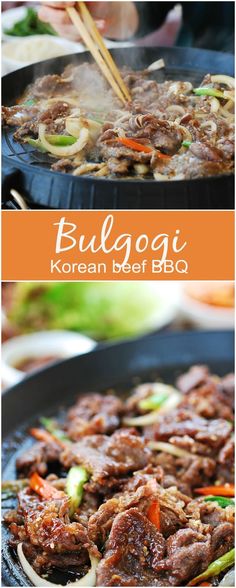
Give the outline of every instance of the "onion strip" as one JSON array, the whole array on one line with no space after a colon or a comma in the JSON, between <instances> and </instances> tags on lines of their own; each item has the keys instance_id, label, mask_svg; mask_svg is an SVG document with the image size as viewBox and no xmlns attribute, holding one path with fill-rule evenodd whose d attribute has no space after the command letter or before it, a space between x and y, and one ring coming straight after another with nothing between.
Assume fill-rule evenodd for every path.
<instances>
[{"instance_id":1,"label":"onion strip","mask_svg":"<svg viewBox=\"0 0 236 588\"><path fill-rule=\"evenodd\" d=\"M165 67L165 63L163 59L162 58L152 63L147 67L147 71L151 72L154 71L158 70Z\"/></svg>"},{"instance_id":2,"label":"onion strip","mask_svg":"<svg viewBox=\"0 0 236 588\"><path fill-rule=\"evenodd\" d=\"M168 410L174 409L179 403L181 398L181 394L173 389L174 390L160 408L152 411L144 415L136 417L127 417L123 419L123 424L130 426L146 426L157 422L159 415L169 411Z\"/></svg>"},{"instance_id":3,"label":"onion strip","mask_svg":"<svg viewBox=\"0 0 236 588\"><path fill-rule=\"evenodd\" d=\"M17 547L17 553L22 567L25 573L30 580L34 586L38 587L51 586L57 586L61 587L63 585L53 583L38 575L25 557L22 546L22 543L19 543ZM91 567L88 573L82 578L73 582L72 582L67 585L75 587L79 586L88 587L94 587L96 584L96 570L99 560L92 556L88 556L90 557Z\"/></svg>"},{"instance_id":4,"label":"onion strip","mask_svg":"<svg viewBox=\"0 0 236 588\"><path fill-rule=\"evenodd\" d=\"M224 84L230 87L230 88L234 88L235 86L235 80L232 76L224 75L218 74L220 75L211 75L211 81L214 83Z\"/></svg>"},{"instance_id":5,"label":"onion strip","mask_svg":"<svg viewBox=\"0 0 236 588\"><path fill-rule=\"evenodd\" d=\"M177 457L190 457L188 458L201 457L196 454L193 454L177 446L170 443L150 441L148 445L150 449L170 454Z\"/></svg>"},{"instance_id":6,"label":"onion strip","mask_svg":"<svg viewBox=\"0 0 236 588\"><path fill-rule=\"evenodd\" d=\"M87 143L89 138L89 133L88 129L84 128L81 129L80 135L77 141L72 145L66 147L62 147L51 145L47 140L45 134L46 128L46 124L39 124L39 139L46 151L54 155L61 157L69 157L74 155L83 149Z\"/></svg>"}]
</instances>

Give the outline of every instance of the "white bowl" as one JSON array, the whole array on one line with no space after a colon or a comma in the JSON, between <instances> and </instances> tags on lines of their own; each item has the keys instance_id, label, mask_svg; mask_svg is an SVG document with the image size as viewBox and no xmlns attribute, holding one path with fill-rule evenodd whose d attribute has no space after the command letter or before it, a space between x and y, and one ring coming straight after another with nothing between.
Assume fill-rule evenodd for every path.
<instances>
[{"instance_id":1,"label":"white bowl","mask_svg":"<svg viewBox=\"0 0 236 588\"><path fill-rule=\"evenodd\" d=\"M183 289L182 308L182 313L184 317L192 322L196 328L213 330L224 329L234 329L234 323L235 315L234 308L227 308L208 304L195 299L184 290Z\"/></svg>"},{"instance_id":2,"label":"white bowl","mask_svg":"<svg viewBox=\"0 0 236 588\"><path fill-rule=\"evenodd\" d=\"M14 337L2 344L2 368L1 377L5 387L16 384L28 374L14 367L22 361L29 358L35 358L49 356L55 356L62 359L85 353L90 351L95 347L96 342L85 336L74 332L64 331L53 331L43 331Z\"/></svg>"}]
</instances>

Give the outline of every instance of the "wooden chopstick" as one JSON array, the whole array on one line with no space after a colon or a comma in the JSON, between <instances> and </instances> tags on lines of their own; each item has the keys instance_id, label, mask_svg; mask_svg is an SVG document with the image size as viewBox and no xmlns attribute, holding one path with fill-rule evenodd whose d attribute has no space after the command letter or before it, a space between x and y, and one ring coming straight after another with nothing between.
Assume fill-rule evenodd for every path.
<instances>
[{"instance_id":1,"label":"wooden chopstick","mask_svg":"<svg viewBox=\"0 0 236 588\"><path fill-rule=\"evenodd\" d=\"M128 101L131 101L131 97L129 92L112 57L104 42L104 41L88 9L84 2L76 2L79 7L82 15L92 37L99 47L104 59L109 67L113 75L120 87Z\"/></svg>"},{"instance_id":2,"label":"wooden chopstick","mask_svg":"<svg viewBox=\"0 0 236 588\"><path fill-rule=\"evenodd\" d=\"M103 42L103 40L90 14L89 15L90 19L92 20L93 26L88 22L89 20L86 13L86 23L90 30L88 31L78 11L73 7L68 7L66 9L69 16L79 33L84 42L93 56L96 62L109 83L121 101L125 104L131 99L127 89L125 95L123 90L119 85L117 80L113 76L113 71L109 68L107 56L106 52L108 53L111 60L116 68L116 67L108 51ZM84 16L87 11L86 7L82 7L83 14ZM90 34L91 28L93 31L93 35L91 38ZM99 47L95 44L95 38ZM104 56L106 54L106 62ZM100 48L102 54L100 53L99 48ZM81 1L80 5L83 4ZM104 52L104 47L106 51Z\"/></svg>"}]
</instances>

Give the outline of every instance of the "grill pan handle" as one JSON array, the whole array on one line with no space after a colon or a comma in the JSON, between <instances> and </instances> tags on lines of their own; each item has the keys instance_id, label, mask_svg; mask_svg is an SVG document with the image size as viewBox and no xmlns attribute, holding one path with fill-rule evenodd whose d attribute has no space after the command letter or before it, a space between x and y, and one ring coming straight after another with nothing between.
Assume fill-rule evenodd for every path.
<instances>
[{"instance_id":1,"label":"grill pan handle","mask_svg":"<svg viewBox=\"0 0 236 588\"><path fill-rule=\"evenodd\" d=\"M9 208L25 210L29 208L24 198L19 191L19 187L21 190L22 182L22 175L19 169L8 167L2 170L2 204L3 208L9 209Z\"/></svg>"}]
</instances>

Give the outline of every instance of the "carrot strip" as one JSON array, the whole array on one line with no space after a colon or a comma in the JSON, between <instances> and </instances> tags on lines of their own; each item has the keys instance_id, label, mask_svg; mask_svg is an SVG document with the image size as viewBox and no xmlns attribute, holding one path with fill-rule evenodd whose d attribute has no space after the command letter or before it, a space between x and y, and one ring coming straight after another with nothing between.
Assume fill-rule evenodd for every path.
<instances>
[{"instance_id":1,"label":"carrot strip","mask_svg":"<svg viewBox=\"0 0 236 588\"><path fill-rule=\"evenodd\" d=\"M55 436L44 429L36 428L31 428L29 432L36 440L47 443L57 443L60 447L65 448L66 444Z\"/></svg>"},{"instance_id":2,"label":"carrot strip","mask_svg":"<svg viewBox=\"0 0 236 588\"><path fill-rule=\"evenodd\" d=\"M127 137L118 137L117 136L116 141L121 143L125 146L131 149L142 152L149 153L153 152L154 149L153 148L146 145L141 144L134 140Z\"/></svg>"},{"instance_id":3,"label":"carrot strip","mask_svg":"<svg viewBox=\"0 0 236 588\"><path fill-rule=\"evenodd\" d=\"M155 500L157 501L152 502L152 503L149 507L148 511L147 512L147 517L151 523L155 525L156 528L160 531L161 526L160 515L160 506L159 501Z\"/></svg>"},{"instance_id":4,"label":"carrot strip","mask_svg":"<svg viewBox=\"0 0 236 588\"><path fill-rule=\"evenodd\" d=\"M231 484L227 483L227 484L220 486L209 486L201 488L196 488L194 491L198 494L203 495L228 496L230 497L235 495L235 489L233 484Z\"/></svg>"},{"instance_id":5,"label":"carrot strip","mask_svg":"<svg viewBox=\"0 0 236 588\"><path fill-rule=\"evenodd\" d=\"M41 478L37 472L36 472L30 477L29 484L31 489L33 490L43 498L47 500L50 499L57 499L61 498L65 496L65 493L56 489L48 482L42 478Z\"/></svg>"}]
</instances>

